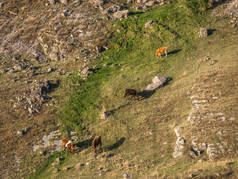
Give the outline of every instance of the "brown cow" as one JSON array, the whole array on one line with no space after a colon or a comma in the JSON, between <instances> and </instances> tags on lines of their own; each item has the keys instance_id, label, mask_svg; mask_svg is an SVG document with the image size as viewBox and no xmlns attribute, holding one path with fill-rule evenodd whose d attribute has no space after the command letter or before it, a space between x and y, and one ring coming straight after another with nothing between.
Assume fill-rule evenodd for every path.
<instances>
[{"instance_id":1,"label":"brown cow","mask_svg":"<svg viewBox=\"0 0 238 179\"><path fill-rule=\"evenodd\" d=\"M92 144L92 146L94 153L97 153L97 149L96 149L99 144L100 146L100 150L102 146L101 136L97 136L93 139Z\"/></svg>"},{"instance_id":2,"label":"brown cow","mask_svg":"<svg viewBox=\"0 0 238 179\"><path fill-rule=\"evenodd\" d=\"M70 149L72 153L74 151L72 142L69 140L65 138L63 138L62 141L62 146L63 148L67 148L67 153L69 150Z\"/></svg>"},{"instance_id":3,"label":"brown cow","mask_svg":"<svg viewBox=\"0 0 238 179\"><path fill-rule=\"evenodd\" d=\"M137 90L133 89L126 89L125 92L124 97L131 96L138 98L139 97L138 94Z\"/></svg>"}]
</instances>

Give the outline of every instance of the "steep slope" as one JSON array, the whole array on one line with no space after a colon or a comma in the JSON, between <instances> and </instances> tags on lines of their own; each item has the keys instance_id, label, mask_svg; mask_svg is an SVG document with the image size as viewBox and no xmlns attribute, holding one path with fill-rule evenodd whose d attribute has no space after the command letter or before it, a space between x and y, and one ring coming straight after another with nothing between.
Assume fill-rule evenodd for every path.
<instances>
[{"instance_id":1,"label":"steep slope","mask_svg":"<svg viewBox=\"0 0 238 179\"><path fill-rule=\"evenodd\" d=\"M1 177L5 177L12 176L21 171L19 163L29 162L28 165L32 163L31 159L34 154L30 154L36 141L41 140L43 136L48 134L57 124L55 112L57 108L61 107L68 95L68 84L64 83L66 78L74 71L86 68L98 55L101 51L105 50L107 44L106 40L110 34L108 33L110 14L103 14L93 1L80 1L76 0L66 1L55 1L39 0L35 1L27 0L11 0L7 1L1 0L0 3L0 125L0 143L6 147L0 149L1 156L0 169ZM102 6L103 10L116 4L109 1ZM34 170L30 167L25 167L28 172Z\"/></svg>"},{"instance_id":2,"label":"steep slope","mask_svg":"<svg viewBox=\"0 0 238 179\"><path fill-rule=\"evenodd\" d=\"M114 27L115 37L109 45L109 49L92 68L93 73L83 80L76 74L71 81L81 86L74 88L74 93L70 99L68 105L62 110L61 122L68 131L75 130L80 134L79 139L75 146L78 150L74 155L63 152L54 154L47 164L32 177L45 178L65 178L96 177L110 178L114 177L135 178L148 176L161 178L218 177L237 177L237 99L237 77L238 55L236 51L238 37L236 29L229 24L230 19L220 15L225 6L221 6L207 14L197 10L200 6L194 1L183 1L165 7L153 9L143 14L135 14L128 19L117 23ZM168 77L172 79L163 87L158 89L153 93L149 94L144 90L154 76ZM95 135L102 135L103 151L96 155L91 151L90 140ZM125 88L135 88L144 99L138 100L123 98ZM169 52L168 57L154 58L155 49L162 46L169 46ZM200 27L206 27L210 29L208 37L200 38L198 34ZM56 162L55 157L62 156L63 160ZM106 117L100 116L106 112Z\"/></svg>"}]
</instances>

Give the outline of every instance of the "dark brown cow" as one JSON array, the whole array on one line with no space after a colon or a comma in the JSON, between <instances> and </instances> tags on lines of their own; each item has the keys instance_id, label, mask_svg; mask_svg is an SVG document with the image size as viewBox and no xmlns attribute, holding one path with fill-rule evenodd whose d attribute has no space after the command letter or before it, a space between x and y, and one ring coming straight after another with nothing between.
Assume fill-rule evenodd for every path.
<instances>
[{"instance_id":1,"label":"dark brown cow","mask_svg":"<svg viewBox=\"0 0 238 179\"><path fill-rule=\"evenodd\" d=\"M133 89L126 89L125 92L124 97L130 96L137 97L138 97L138 96L137 92L138 94L137 90Z\"/></svg>"},{"instance_id":2,"label":"dark brown cow","mask_svg":"<svg viewBox=\"0 0 238 179\"><path fill-rule=\"evenodd\" d=\"M102 146L101 136L97 136L93 139L92 144L92 146L94 153L97 153L97 149L96 149L99 144L100 146L100 150Z\"/></svg>"}]
</instances>

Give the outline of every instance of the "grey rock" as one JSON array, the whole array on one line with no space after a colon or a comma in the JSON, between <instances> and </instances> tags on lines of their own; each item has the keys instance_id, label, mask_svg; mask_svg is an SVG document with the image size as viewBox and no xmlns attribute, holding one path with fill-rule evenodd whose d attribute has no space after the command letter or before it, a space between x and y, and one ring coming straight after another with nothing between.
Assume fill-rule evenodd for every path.
<instances>
[{"instance_id":1,"label":"grey rock","mask_svg":"<svg viewBox=\"0 0 238 179\"><path fill-rule=\"evenodd\" d=\"M110 152L111 153L106 154L106 158L110 158L110 157L114 156L114 153Z\"/></svg>"},{"instance_id":2,"label":"grey rock","mask_svg":"<svg viewBox=\"0 0 238 179\"><path fill-rule=\"evenodd\" d=\"M17 135L19 136L23 136L23 132L21 131L17 131Z\"/></svg>"},{"instance_id":3,"label":"grey rock","mask_svg":"<svg viewBox=\"0 0 238 179\"><path fill-rule=\"evenodd\" d=\"M81 163L79 163L74 166L76 167L74 168L79 169L85 165L86 164Z\"/></svg>"},{"instance_id":4,"label":"grey rock","mask_svg":"<svg viewBox=\"0 0 238 179\"><path fill-rule=\"evenodd\" d=\"M103 170L103 167L99 167L98 169L99 171Z\"/></svg>"},{"instance_id":5,"label":"grey rock","mask_svg":"<svg viewBox=\"0 0 238 179\"><path fill-rule=\"evenodd\" d=\"M123 174L123 178L125 179L129 179L132 178L132 175L128 173L124 173L126 174Z\"/></svg>"},{"instance_id":6,"label":"grey rock","mask_svg":"<svg viewBox=\"0 0 238 179\"><path fill-rule=\"evenodd\" d=\"M26 134L30 129L31 128L26 128L23 130L17 131L17 135L20 136L22 136Z\"/></svg>"},{"instance_id":7,"label":"grey rock","mask_svg":"<svg viewBox=\"0 0 238 179\"><path fill-rule=\"evenodd\" d=\"M60 0L61 3L67 5L69 2L69 0Z\"/></svg>"},{"instance_id":8,"label":"grey rock","mask_svg":"<svg viewBox=\"0 0 238 179\"><path fill-rule=\"evenodd\" d=\"M6 73L10 74L14 73L14 69L11 69Z\"/></svg>"},{"instance_id":9,"label":"grey rock","mask_svg":"<svg viewBox=\"0 0 238 179\"><path fill-rule=\"evenodd\" d=\"M146 91L153 91L160 87L164 86L164 84L168 81L167 78L163 77L161 77L155 76L152 81L153 83L148 85L145 90Z\"/></svg>"},{"instance_id":10,"label":"grey rock","mask_svg":"<svg viewBox=\"0 0 238 179\"><path fill-rule=\"evenodd\" d=\"M194 159L195 158L197 158L197 156L195 152L194 151L190 151L190 157Z\"/></svg>"},{"instance_id":11,"label":"grey rock","mask_svg":"<svg viewBox=\"0 0 238 179\"><path fill-rule=\"evenodd\" d=\"M105 4L105 0L88 0L91 2L95 5L100 6L104 5Z\"/></svg>"},{"instance_id":12,"label":"grey rock","mask_svg":"<svg viewBox=\"0 0 238 179\"><path fill-rule=\"evenodd\" d=\"M21 71L23 68L24 67L20 64L18 64L14 66L14 70L19 71Z\"/></svg>"},{"instance_id":13,"label":"grey rock","mask_svg":"<svg viewBox=\"0 0 238 179\"><path fill-rule=\"evenodd\" d=\"M55 174L59 172L61 170L57 168L53 170L53 174Z\"/></svg>"},{"instance_id":14,"label":"grey rock","mask_svg":"<svg viewBox=\"0 0 238 179\"><path fill-rule=\"evenodd\" d=\"M175 133L177 137L181 137L182 135L182 131L185 129L182 127L176 127L174 130Z\"/></svg>"},{"instance_id":15,"label":"grey rock","mask_svg":"<svg viewBox=\"0 0 238 179\"><path fill-rule=\"evenodd\" d=\"M112 5L114 6L111 6L104 11L104 14L112 15L112 14L116 13L116 12L121 10L121 7L117 5Z\"/></svg>"},{"instance_id":16,"label":"grey rock","mask_svg":"<svg viewBox=\"0 0 238 179\"><path fill-rule=\"evenodd\" d=\"M200 38L203 38L208 36L208 29L206 28L200 28L199 35Z\"/></svg>"},{"instance_id":17,"label":"grey rock","mask_svg":"<svg viewBox=\"0 0 238 179\"><path fill-rule=\"evenodd\" d=\"M156 5L156 1L150 1L146 3L145 4L145 5L148 9L148 7L152 7L152 6Z\"/></svg>"},{"instance_id":18,"label":"grey rock","mask_svg":"<svg viewBox=\"0 0 238 179\"><path fill-rule=\"evenodd\" d=\"M183 156L183 152L181 151L177 145L176 145L174 150L173 155L174 158L178 158Z\"/></svg>"},{"instance_id":19,"label":"grey rock","mask_svg":"<svg viewBox=\"0 0 238 179\"><path fill-rule=\"evenodd\" d=\"M217 158L218 154L217 150L214 146L214 144L208 144L207 149L207 153L210 160L215 160L213 159Z\"/></svg>"},{"instance_id":20,"label":"grey rock","mask_svg":"<svg viewBox=\"0 0 238 179\"><path fill-rule=\"evenodd\" d=\"M151 27L154 22L153 20L149 20L149 21L145 23L144 27L147 28Z\"/></svg>"},{"instance_id":21,"label":"grey rock","mask_svg":"<svg viewBox=\"0 0 238 179\"><path fill-rule=\"evenodd\" d=\"M113 14L113 18L114 17L118 19L123 19L128 18L129 12L129 10L125 10L121 11L118 11Z\"/></svg>"},{"instance_id":22,"label":"grey rock","mask_svg":"<svg viewBox=\"0 0 238 179\"><path fill-rule=\"evenodd\" d=\"M58 0L48 0L51 5L55 4Z\"/></svg>"},{"instance_id":23,"label":"grey rock","mask_svg":"<svg viewBox=\"0 0 238 179\"><path fill-rule=\"evenodd\" d=\"M217 61L217 60L211 60L211 64L209 65L213 65L218 62Z\"/></svg>"},{"instance_id":24,"label":"grey rock","mask_svg":"<svg viewBox=\"0 0 238 179\"><path fill-rule=\"evenodd\" d=\"M34 153L35 152L39 149L40 149L41 146L39 145L34 145L33 148Z\"/></svg>"},{"instance_id":25,"label":"grey rock","mask_svg":"<svg viewBox=\"0 0 238 179\"><path fill-rule=\"evenodd\" d=\"M183 137L179 137L176 142L176 145L179 146L183 145L187 142L186 141Z\"/></svg>"}]
</instances>

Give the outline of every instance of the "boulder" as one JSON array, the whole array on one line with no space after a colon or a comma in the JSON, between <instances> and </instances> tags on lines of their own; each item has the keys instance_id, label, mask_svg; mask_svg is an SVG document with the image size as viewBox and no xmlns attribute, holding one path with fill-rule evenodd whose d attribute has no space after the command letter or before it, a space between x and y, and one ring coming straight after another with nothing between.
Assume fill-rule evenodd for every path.
<instances>
[{"instance_id":1,"label":"boulder","mask_svg":"<svg viewBox=\"0 0 238 179\"><path fill-rule=\"evenodd\" d=\"M149 84L146 88L145 90L148 91L153 91L160 87L164 86L164 84L169 80L167 78L163 77L161 77L155 76L152 80L153 83Z\"/></svg>"}]
</instances>

